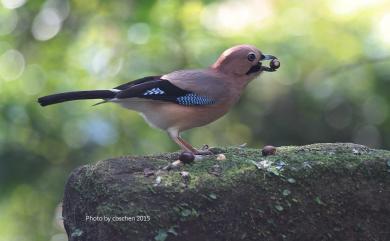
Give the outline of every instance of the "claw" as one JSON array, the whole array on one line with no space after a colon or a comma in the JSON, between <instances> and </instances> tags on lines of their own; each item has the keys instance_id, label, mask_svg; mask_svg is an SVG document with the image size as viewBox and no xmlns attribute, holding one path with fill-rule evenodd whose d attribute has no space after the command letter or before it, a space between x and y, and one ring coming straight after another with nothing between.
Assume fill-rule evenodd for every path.
<instances>
[{"instance_id":1,"label":"claw","mask_svg":"<svg viewBox=\"0 0 390 241\"><path fill-rule=\"evenodd\" d=\"M208 150L209 149L209 145L206 144L205 143L201 149L202 150Z\"/></svg>"},{"instance_id":2,"label":"claw","mask_svg":"<svg viewBox=\"0 0 390 241\"><path fill-rule=\"evenodd\" d=\"M197 155L213 155L214 153L209 150L205 150L201 149L203 150L196 150L194 154Z\"/></svg>"}]
</instances>

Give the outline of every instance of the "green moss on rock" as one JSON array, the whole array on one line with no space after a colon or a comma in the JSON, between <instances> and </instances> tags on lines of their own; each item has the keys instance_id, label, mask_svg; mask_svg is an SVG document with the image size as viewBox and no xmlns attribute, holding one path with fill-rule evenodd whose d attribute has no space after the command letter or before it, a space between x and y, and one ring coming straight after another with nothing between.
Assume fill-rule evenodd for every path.
<instances>
[{"instance_id":1,"label":"green moss on rock","mask_svg":"<svg viewBox=\"0 0 390 241\"><path fill-rule=\"evenodd\" d=\"M390 206L390 168L387 164L390 159L390 151L370 149L364 146L346 143L331 143L300 146L278 147L275 155L263 157L260 149L234 147L213 149L217 153L223 153L227 159L219 162L215 156L209 156L190 165L186 165L174 170L166 171L162 168L177 159L179 154L173 153L140 157L127 156L102 161L76 169L71 175L66 186L64 198L64 221L70 240L264 240L369 240L373 238L381 240L389 236L383 231L389 226ZM136 221L87 221L85 216L102 217L134 217ZM146 168L155 174L147 177L143 174ZM184 178L182 172L188 172L190 177ZM77 235L71 235L77 231Z\"/></svg>"}]
</instances>

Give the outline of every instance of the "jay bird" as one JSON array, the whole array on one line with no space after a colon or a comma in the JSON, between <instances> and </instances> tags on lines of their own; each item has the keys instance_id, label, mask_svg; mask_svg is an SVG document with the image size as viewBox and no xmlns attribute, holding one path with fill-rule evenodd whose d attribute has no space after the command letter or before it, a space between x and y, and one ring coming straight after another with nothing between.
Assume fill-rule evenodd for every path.
<instances>
[{"instance_id":1,"label":"jay bird","mask_svg":"<svg viewBox=\"0 0 390 241\"><path fill-rule=\"evenodd\" d=\"M273 72L281 65L275 56L264 54L253 45L238 45L224 51L214 64L205 69L195 70L179 70L164 75L144 77L118 86L112 89L103 90L75 91L55 94L42 97L38 99L39 105L44 106L67 101L90 99L103 99L98 104L109 102L117 103L126 108L140 113L149 125L166 131L171 139L180 146L183 150L192 152L194 154L210 154L209 150L197 150L179 136L181 132L195 127L206 125L218 119L228 112L231 107L237 102L248 83L264 71ZM271 60L270 67L264 66L261 61Z\"/></svg>"}]
</instances>

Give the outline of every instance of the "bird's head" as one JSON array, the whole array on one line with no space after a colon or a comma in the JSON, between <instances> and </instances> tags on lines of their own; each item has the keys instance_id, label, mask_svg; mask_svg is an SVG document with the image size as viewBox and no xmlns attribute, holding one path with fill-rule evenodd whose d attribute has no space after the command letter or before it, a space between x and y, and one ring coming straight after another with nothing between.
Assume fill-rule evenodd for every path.
<instances>
[{"instance_id":1,"label":"bird's head","mask_svg":"<svg viewBox=\"0 0 390 241\"><path fill-rule=\"evenodd\" d=\"M212 66L213 69L217 70L226 74L230 75L250 81L259 75L262 71L272 72L279 68L280 64L276 57L263 53L255 47L251 45L238 45L224 51L214 64ZM272 61L271 62L269 68L262 63L268 60Z\"/></svg>"}]
</instances>

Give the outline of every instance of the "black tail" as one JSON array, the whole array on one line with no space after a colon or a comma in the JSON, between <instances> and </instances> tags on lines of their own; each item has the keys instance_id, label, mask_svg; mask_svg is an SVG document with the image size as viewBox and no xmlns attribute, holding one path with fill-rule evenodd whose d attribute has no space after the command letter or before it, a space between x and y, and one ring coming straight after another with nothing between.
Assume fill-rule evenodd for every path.
<instances>
[{"instance_id":1,"label":"black tail","mask_svg":"<svg viewBox=\"0 0 390 241\"><path fill-rule=\"evenodd\" d=\"M42 97L39 98L38 101L41 106L45 106L62 102L69 101L87 99L105 99L114 98L116 93L114 91L108 90L93 90L91 91L80 91L68 92L50 95Z\"/></svg>"}]
</instances>

